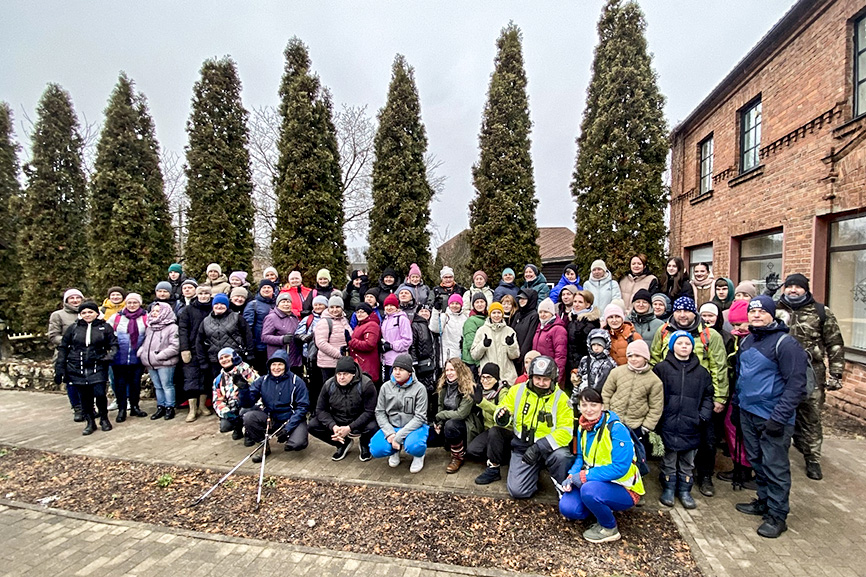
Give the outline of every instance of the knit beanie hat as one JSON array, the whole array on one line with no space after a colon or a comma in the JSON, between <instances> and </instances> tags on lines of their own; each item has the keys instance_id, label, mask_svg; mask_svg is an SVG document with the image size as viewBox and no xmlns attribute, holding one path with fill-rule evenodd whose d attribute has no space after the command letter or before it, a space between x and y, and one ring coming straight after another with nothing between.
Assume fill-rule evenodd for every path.
<instances>
[{"instance_id":1,"label":"knit beanie hat","mask_svg":"<svg viewBox=\"0 0 866 577\"><path fill-rule=\"evenodd\" d=\"M241 282L243 284L247 282L247 278L248 274L246 272L242 271L233 271L229 276L229 280L233 277L238 278Z\"/></svg>"},{"instance_id":2,"label":"knit beanie hat","mask_svg":"<svg viewBox=\"0 0 866 577\"><path fill-rule=\"evenodd\" d=\"M562 291L565 291L570 292L574 295L576 295L581 291L575 285L571 284L567 284L563 287Z\"/></svg>"},{"instance_id":3,"label":"knit beanie hat","mask_svg":"<svg viewBox=\"0 0 866 577\"><path fill-rule=\"evenodd\" d=\"M361 304L357 306L356 311L364 311L366 314L371 315L373 314L373 307L366 303L361 303Z\"/></svg>"},{"instance_id":4,"label":"knit beanie hat","mask_svg":"<svg viewBox=\"0 0 866 577\"><path fill-rule=\"evenodd\" d=\"M802 288L808 292L810 291L809 284L809 280L803 275L799 273L793 273L795 274L788 275L784 282L784 287L792 286L798 286Z\"/></svg>"},{"instance_id":5,"label":"knit beanie hat","mask_svg":"<svg viewBox=\"0 0 866 577\"><path fill-rule=\"evenodd\" d=\"M776 305L772 298L766 295L759 295L748 302L748 311L750 312L756 309L762 309L774 317L776 312Z\"/></svg>"},{"instance_id":6,"label":"knit beanie hat","mask_svg":"<svg viewBox=\"0 0 866 577\"><path fill-rule=\"evenodd\" d=\"M538 312L547 311L552 315L556 315L556 311L555 306L552 300L548 297L543 300L538 307Z\"/></svg>"},{"instance_id":7,"label":"knit beanie hat","mask_svg":"<svg viewBox=\"0 0 866 577\"><path fill-rule=\"evenodd\" d=\"M316 279L326 278L329 282L332 280L330 271L328 269L322 268L317 273Z\"/></svg>"},{"instance_id":8,"label":"knit beanie hat","mask_svg":"<svg viewBox=\"0 0 866 577\"><path fill-rule=\"evenodd\" d=\"M225 347L221 349L220 349L218 353L218 359L223 356L225 355L232 356L234 355L234 349L230 347Z\"/></svg>"},{"instance_id":9,"label":"knit beanie hat","mask_svg":"<svg viewBox=\"0 0 866 577\"><path fill-rule=\"evenodd\" d=\"M182 265L178 263L172 263L168 269L168 273L174 272L181 273L183 272Z\"/></svg>"},{"instance_id":10,"label":"knit beanie hat","mask_svg":"<svg viewBox=\"0 0 866 577\"><path fill-rule=\"evenodd\" d=\"M640 339L636 339L627 345L627 355L635 355L640 356L644 358L648 361L650 360L650 353L648 345L646 340Z\"/></svg>"},{"instance_id":11,"label":"knit beanie hat","mask_svg":"<svg viewBox=\"0 0 866 577\"><path fill-rule=\"evenodd\" d=\"M446 276L454 276L454 273L452 268L448 266L444 266L440 271L440 278L444 278Z\"/></svg>"},{"instance_id":12,"label":"knit beanie hat","mask_svg":"<svg viewBox=\"0 0 866 577\"><path fill-rule=\"evenodd\" d=\"M69 297L74 296L78 296L82 298L83 299L84 298L82 293L77 289L73 288L66 290L63 296L63 301L65 304Z\"/></svg>"},{"instance_id":13,"label":"knit beanie hat","mask_svg":"<svg viewBox=\"0 0 866 577\"><path fill-rule=\"evenodd\" d=\"M450 296L448 300L448 305L452 304L454 302L460 303L461 307L464 303L463 304L463 299L460 295L455 293Z\"/></svg>"},{"instance_id":14,"label":"knit beanie hat","mask_svg":"<svg viewBox=\"0 0 866 577\"><path fill-rule=\"evenodd\" d=\"M212 307L218 304L221 304L227 307L229 306L229 297L224 293L220 293L213 297L212 303Z\"/></svg>"},{"instance_id":15,"label":"knit beanie hat","mask_svg":"<svg viewBox=\"0 0 866 577\"><path fill-rule=\"evenodd\" d=\"M131 292L126 295L126 302L128 303L131 301L136 301L140 304L142 304L143 300L140 294L132 292Z\"/></svg>"},{"instance_id":16,"label":"knit beanie hat","mask_svg":"<svg viewBox=\"0 0 866 577\"><path fill-rule=\"evenodd\" d=\"M482 270L478 270L474 272L472 277L473 281L479 275L483 277L485 285L488 281L488 277L486 273Z\"/></svg>"},{"instance_id":17,"label":"knit beanie hat","mask_svg":"<svg viewBox=\"0 0 866 577\"><path fill-rule=\"evenodd\" d=\"M272 272L279 278L278 272L275 268L271 266L264 269L262 275L263 278L266 278L268 273Z\"/></svg>"},{"instance_id":18,"label":"knit beanie hat","mask_svg":"<svg viewBox=\"0 0 866 577\"><path fill-rule=\"evenodd\" d=\"M728 312L728 321L732 324L738 324L748 322L748 316L747 311L749 303L743 300L733 302Z\"/></svg>"},{"instance_id":19,"label":"knit beanie hat","mask_svg":"<svg viewBox=\"0 0 866 577\"><path fill-rule=\"evenodd\" d=\"M230 295L231 300L237 296L242 296L245 300L249 294L247 289L241 286L242 287L236 287L231 290Z\"/></svg>"},{"instance_id":20,"label":"knit beanie hat","mask_svg":"<svg viewBox=\"0 0 866 577\"><path fill-rule=\"evenodd\" d=\"M524 272L528 269L532 270L535 275L538 276L539 272L539 270L537 266L533 264L527 264L524 268Z\"/></svg>"},{"instance_id":21,"label":"knit beanie hat","mask_svg":"<svg viewBox=\"0 0 866 577\"><path fill-rule=\"evenodd\" d=\"M504 315L504 309L501 303L499 302L495 302L488 306L488 315L490 315L493 311L497 310L503 313Z\"/></svg>"},{"instance_id":22,"label":"knit beanie hat","mask_svg":"<svg viewBox=\"0 0 866 577\"><path fill-rule=\"evenodd\" d=\"M292 299L289 291L280 291L277 295L275 303L276 304L278 305L281 301L287 300L290 304L292 303Z\"/></svg>"},{"instance_id":23,"label":"knit beanie hat","mask_svg":"<svg viewBox=\"0 0 866 577\"><path fill-rule=\"evenodd\" d=\"M409 269L408 276L415 275L422 276L421 271L419 267L416 263L412 263Z\"/></svg>"},{"instance_id":24,"label":"knit beanie hat","mask_svg":"<svg viewBox=\"0 0 866 577\"><path fill-rule=\"evenodd\" d=\"M265 286L271 286L271 287L275 293L279 291L280 287L279 283L268 279L263 278L263 279L259 281L259 292L261 292L261 288Z\"/></svg>"},{"instance_id":25,"label":"knit beanie hat","mask_svg":"<svg viewBox=\"0 0 866 577\"><path fill-rule=\"evenodd\" d=\"M79 307L78 311L79 313L85 310L89 309L94 311L98 313L99 311L98 305L92 301L84 301Z\"/></svg>"},{"instance_id":26,"label":"knit beanie hat","mask_svg":"<svg viewBox=\"0 0 866 577\"><path fill-rule=\"evenodd\" d=\"M697 310L695 302L691 297L681 296L674 301L673 306L673 311L685 310L697 314Z\"/></svg>"},{"instance_id":27,"label":"knit beanie hat","mask_svg":"<svg viewBox=\"0 0 866 577\"><path fill-rule=\"evenodd\" d=\"M181 283L181 287L185 286L186 285L190 285L194 287L198 287L198 285L197 281L193 278L187 278Z\"/></svg>"},{"instance_id":28,"label":"knit beanie hat","mask_svg":"<svg viewBox=\"0 0 866 577\"><path fill-rule=\"evenodd\" d=\"M686 337L691 343L694 347L694 338L688 331L679 330L672 333L668 343L668 347L670 351L673 351L676 340L682 337Z\"/></svg>"},{"instance_id":29,"label":"knit beanie hat","mask_svg":"<svg viewBox=\"0 0 866 577\"><path fill-rule=\"evenodd\" d=\"M161 281L156 285L155 290L155 291L164 290L171 292L173 287L172 286L168 281Z\"/></svg>"},{"instance_id":30,"label":"knit beanie hat","mask_svg":"<svg viewBox=\"0 0 866 577\"><path fill-rule=\"evenodd\" d=\"M407 353L401 353L395 358L393 362L392 367L397 368L401 368L411 372L413 371L413 364L412 357Z\"/></svg>"},{"instance_id":31,"label":"knit beanie hat","mask_svg":"<svg viewBox=\"0 0 866 577\"><path fill-rule=\"evenodd\" d=\"M647 303L651 303L652 299L652 294L646 289L642 288L635 292L632 298L632 302L639 300L643 300L647 302Z\"/></svg>"},{"instance_id":32,"label":"knit beanie hat","mask_svg":"<svg viewBox=\"0 0 866 577\"><path fill-rule=\"evenodd\" d=\"M488 362L482 368L479 374L482 375L489 375L493 377L498 381L500 378L500 368L496 363Z\"/></svg>"},{"instance_id":33,"label":"knit beanie hat","mask_svg":"<svg viewBox=\"0 0 866 577\"><path fill-rule=\"evenodd\" d=\"M341 296L335 294L330 297L328 301L328 307L335 307L344 308L344 302Z\"/></svg>"},{"instance_id":34,"label":"knit beanie hat","mask_svg":"<svg viewBox=\"0 0 866 577\"><path fill-rule=\"evenodd\" d=\"M338 373L356 373L356 366L354 361L351 357L347 356L342 356L336 361L335 372Z\"/></svg>"},{"instance_id":35,"label":"knit beanie hat","mask_svg":"<svg viewBox=\"0 0 866 577\"><path fill-rule=\"evenodd\" d=\"M755 286L752 282L748 281L744 281L737 285L734 292L746 294L753 298L757 295L757 290Z\"/></svg>"},{"instance_id":36,"label":"knit beanie hat","mask_svg":"<svg viewBox=\"0 0 866 577\"><path fill-rule=\"evenodd\" d=\"M611 303L606 306L604 310L602 319L606 322L607 319L612 316L618 316L621 318L625 319L625 314L622 308L615 304Z\"/></svg>"},{"instance_id":37,"label":"knit beanie hat","mask_svg":"<svg viewBox=\"0 0 866 577\"><path fill-rule=\"evenodd\" d=\"M389 294L385 299L383 303L383 307L388 307L386 306L392 305L399 308L399 300L395 294Z\"/></svg>"},{"instance_id":38,"label":"knit beanie hat","mask_svg":"<svg viewBox=\"0 0 866 577\"><path fill-rule=\"evenodd\" d=\"M600 268L608 272L608 269L605 262L600 259L596 259L598 260L594 260L590 266L590 270L597 268Z\"/></svg>"},{"instance_id":39,"label":"knit beanie hat","mask_svg":"<svg viewBox=\"0 0 866 577\"><path fill-rule=\"evenodd\" d=\"M472 295L472 304L474 305L475 302L482 300L484 300L486 305L487 298L484 294L480 292L476 292L476 293Z\"/></svg>"},{"instance_id":40,"label":"knit beanie hat","mask_svg":"<svg viewBox=\"0 0 866 577\"><path fill-rule=\"evenodd\" d=\"M565 272L570 270L571 271L579 278L577 267L575 264L569 263L571 264L566 265L564 269L564 273Z\"/></svg>"},{"instance_id":41,"label":"knit beanie hat","mask_svg":"<svg viewBox=\"0 0 866 577\"><path fill-rule=\"evenodd\" d=\"M211 263L207 266L206 273L209 273L208 274L212 271L216 271L217 273L221 275L222 271L220 265L216 263Z\"/></svg>"},{"instance_id":42,"label":"knit beanie hat","mask_svg":"<svg viewBox=\"0 0 866 577\"><path fill-rule=\"evenodd\" d=\"M709 312L717 316L720 314L718 304L711 302L707 302L702 305L699 311L701 314L705 312Z\"/></svg>"},{"instance_id":43,"label":"knit beanie hat","mask_svg":"<svg viewBox=\"0 0 866 577\"><path fill-rule=\"evenodd\" d=\"M509 267L507 267L502 271L502 275L503 277L507 274L509 274L513 276L515 276L515 273L513 269Z\"/></svg>"},{"instance_id":44,"label":"knit beanie hat","mask_svg":"<svg viewBox=\"0 0 866 577\"><path fill-rule=\"evenodd\" d=\"M325 296L321 295L315 296L312 302L313 305L320 304L325 306L326 308L328 305L328 300Z\"/></svg>"},{"instance_id":45,"label":"knit beanie hat","mask_svg":"<svg viewBox=\"0 0 866 577\"><path fill-rule=\"evenodd\" d=\"M117 292L121 294L123 298L125 298L127 293L126 292L122 287L117 286L113 286L108 289L107 294L107 298L108 296L109 298L112 293Z\"/></svg>"},{"instance_id":46,"label":"knit beanie hat","mask_svg":"<svg viewBox=\"0 0 866 577\"><path fill-rule=\"evenodd\" d=\"M651 302L655 302L659 301L664 303L666 310L671 310L671 303L670 299L666 294L662 293L655 293L652 297Z\"/></svg>"}]
</instances>

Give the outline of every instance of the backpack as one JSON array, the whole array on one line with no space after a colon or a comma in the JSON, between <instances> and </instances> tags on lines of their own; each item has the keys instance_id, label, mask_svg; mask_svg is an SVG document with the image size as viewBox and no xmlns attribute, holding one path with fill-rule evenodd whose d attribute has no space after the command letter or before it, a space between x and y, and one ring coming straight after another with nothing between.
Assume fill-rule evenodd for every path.
<instances>
[{"instance_id":1,"label":"backpack","mask_svg":"<svg viewBox=\"0 0 866 577\"><path fill-rule=\"evenodd\" d=\"M703 325L703 329L699 333L700 340L703 346L705 353L708 353L711 334L709 333L710 328ZM669 331L668 332L669 323L664 323L661 329L661 339L663 343Z\"/></svg>"},{"instance_id":2,"label":"backpack","mask_svg":"<svg viewBox=\"0 0 866 577\"><path fill-rule=\"evenodd\" d=\"M806 396L807 398L811 397L817 387L817 377L811 363L811 359L809 358L807 363L806 374ZM786 338L794 338L784 332L781 337L777 341L775 348L775 353L778 361L779 347L782 341ZM809 356L807 351L807 357Z\"/></svg>"},{"instance_id":3,"label":"backpack","mask_svg":"<svg viewBox=\"0 0 866 577\"><path fill-rule=\"evenodd\" d=\"M317 361L318 348L315 343L315 338L309 341L306 358L314 365ZM333 322L331 318L327 317L319 320L323 320L327 321L328 327L328 339L329 341L332 334L333 326ZM311 323L311 320L308 324L308 330Z\"/></svg>"}]
</instances>

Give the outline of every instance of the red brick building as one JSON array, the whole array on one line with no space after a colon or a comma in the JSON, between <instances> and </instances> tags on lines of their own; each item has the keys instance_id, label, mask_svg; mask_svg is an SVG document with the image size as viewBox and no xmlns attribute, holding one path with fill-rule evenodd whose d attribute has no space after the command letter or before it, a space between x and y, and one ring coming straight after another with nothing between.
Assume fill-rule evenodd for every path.
<instances>
[{"instance_id":1,"label":"red brick building","mask_svg":"<svg viewBox=\"0 0 866 577\"><path fill-rule=\"evenodd\" d=\"M815 299L827 303L838 317L846 343L846 386L831 402L862 419L866 417L866 143L866 3L862 0L800 0L671 134L672 159L671 169L670 250L690 263L711 261L715 276L728 276L736 282L749 279L762 287L768 274L804 273L810 278Z\"/></svg>"}]
</instances>

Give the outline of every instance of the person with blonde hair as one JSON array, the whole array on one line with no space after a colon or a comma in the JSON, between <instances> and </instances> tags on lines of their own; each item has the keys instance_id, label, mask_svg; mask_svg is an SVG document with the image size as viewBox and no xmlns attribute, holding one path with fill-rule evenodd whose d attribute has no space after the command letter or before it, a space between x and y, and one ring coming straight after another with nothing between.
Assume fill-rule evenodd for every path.
<instances>
[{"instance_id":1,"label":"person with blonde hair","mask_svg":"<svg viewBox=\"0 0 866 577\"><path fill-rule=\"evenodd\" d=\"M441 440L446 450L450 451L451 459L446 468L446 473L455 473L462 467L466 454L467 446L477 434L483 431L483 421L475 407L476 403L475 393L476 389L475 383L471 370L461 359L455 357L446 361L443 372L437 385L438 399L438 410L434 416L433 437Z\"/></svg>"}]
</instances>

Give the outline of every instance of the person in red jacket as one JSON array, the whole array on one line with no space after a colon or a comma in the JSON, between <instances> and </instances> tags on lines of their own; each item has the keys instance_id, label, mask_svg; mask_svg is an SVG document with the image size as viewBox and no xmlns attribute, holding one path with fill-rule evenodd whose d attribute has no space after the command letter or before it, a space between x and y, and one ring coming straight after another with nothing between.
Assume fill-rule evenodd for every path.
<instances>
[{"instance_id":1,"label":"person in red jacket","mask_svg":"<svg viewBox=\"0 0 866 577\"><path fill-rule=\"evenodd\" d=\"M299 271L295 270L289 274L287 283L283 286L282 290L288 290L291 298L292 308L292 312L296 317L301 318L301 313L304 302L312 289L302 285L303 281L302 275Z\"/></svg>"},{"instance_id":2,"label":"person in red jacket","mask_svg":"<svg viewBox=\"0 0 866 577\"><path fill-rule=\"evenodd\" d=\"M539 323L534 336L532 349L538 351L541 355L553 358L559 370L559 384L564 383L567 354L567 331L561 320L556 315L556 309L552 299L546 298L541 303L538 308Z\"/></svg>"},{"instance_id":3,"label":"person in red jacket","mask_svg":"<svg viewBox=\"0 0 866 577\"><path fill-rule=\"evenodd\" d=\"M381 368L378 347L381 335L380 321L372 306L364 302L357 307L355 314L358 323L351 336L348 346L349 355L360 367L362 372L367 374L378 388L380 381Z\"/></svg>"}]
</instances>

